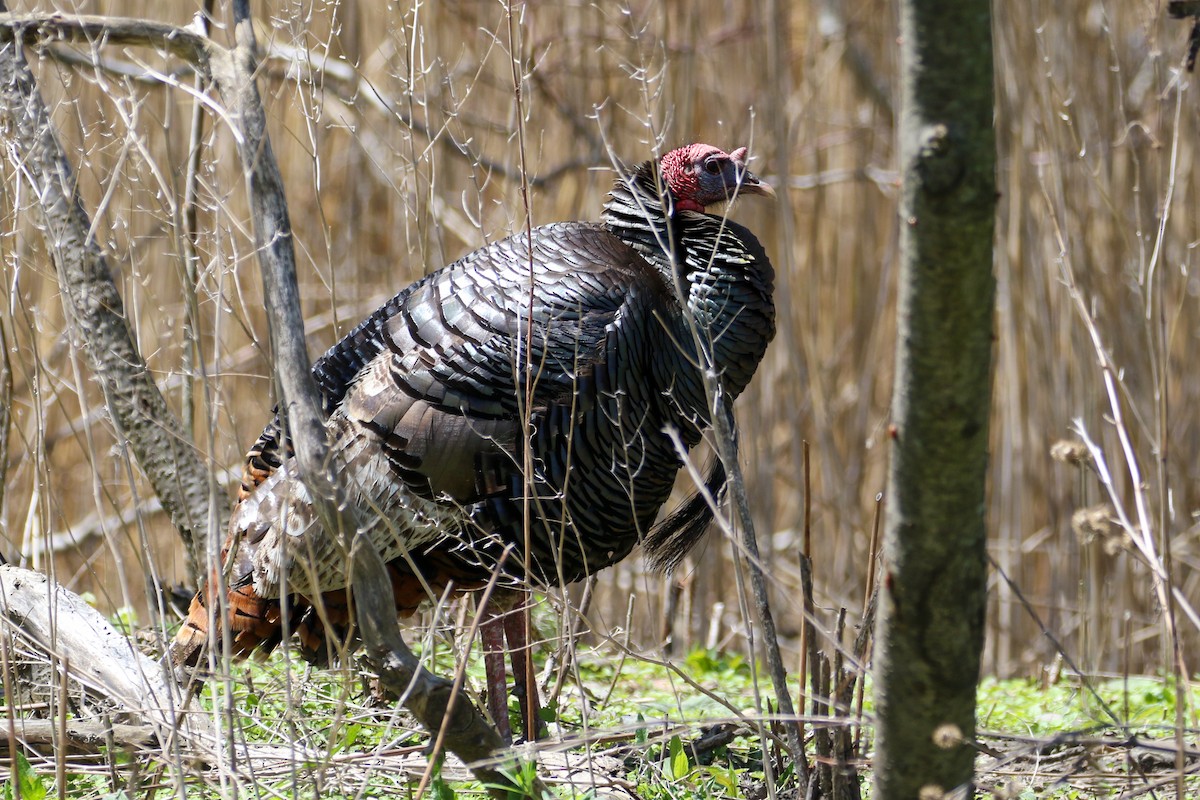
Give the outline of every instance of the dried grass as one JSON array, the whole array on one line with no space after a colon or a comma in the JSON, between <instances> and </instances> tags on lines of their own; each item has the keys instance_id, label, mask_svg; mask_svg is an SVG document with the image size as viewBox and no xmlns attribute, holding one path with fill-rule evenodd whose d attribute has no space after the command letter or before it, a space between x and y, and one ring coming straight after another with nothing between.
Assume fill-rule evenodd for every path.
<instances>
[{"instance_id":1,"label":"dried grass","mask_svg":"<svg viewBox=\"0 0 1200 800\"><path fill-rule=\"evenodd\" d=\"M997 125L1000 160L996 369L989 526L992 556L1083 670L1171 670L1173 650L1152 575L1163 570L1182 599L1200 597L1200 547L1194 517L1200 507L1200 375L1188 355L1200 334L1200 276L1190 274L1200 233L1194 166L1200 120L1191 76L1179 74L1186 30L1165 20L1157 3L1033 2L996 5ZM813 551L820 622L831 628L833 608L862 606L875 497L883 489L891 386L897 166L893 150L894 22L870 2L795 4L785 20L770 20L757 5L733 0L719 5L643 2L624 5L530 3L518 29L533 222L596 217L610 179L610 155L638 161L653 148L693 139L752 147L757 171L789 194L778 212L748 202L733 213L760 234L779 269L780 335L739 408L748 484L774 586L780 632L796 647L801 618L798 560L804 506L802 441L811 442ZM383 299L423 273L523 225L510 62L501 4L459 0L418 6L282 2L261 16L261 41L273 51L263 82L275 146L287 182L313 354L318 354ZM191 96L46 58L34 66L78 171L98 237L115 257L131 324L163 391L177 407L193 383L194 438L215 471L234 465L268 416L272 401L258 278L250 247L239 164L225 125L208 118L200 189L199 339L189 342L180 211ZM184 564L179 542L140 481L132 486L99 396L66 330L54 275L10 164L0 197L0 297L13 377L11 434L0 514L0 551L98 596L101 606L149 608L146 575L180 581ZM714 539L681 572L685 595L673 624L675 647L740 645L743 627L728 544ZM601 575L587 616L590 629L654 648L661 642L669 584L633 560ZM994 581L985 668L996 675L1032 674L1055 659L1053 646L1004 580ZM1071 533L1075 510L1108 501L1133 512L1141 499L1149 553L1110 552ZM1111 498L1089 469L1052 460L1049 446L1078 428L1087 432L1111 468ZM104 4L103 12L186 22L193 8L129 0ZM105 57L160 72L176 66L150 53L110 49ZM1200 646L1200 629L1179 618L1182 653ZM1112 392L1081 310L1090 317L1111 371ZM786 52L769 58L773 27L782 26ZM194 345L204 370L181 369ZM14 3L15 10L48 9L49 3ZM89 3L60 3L62 11L91 10ZM1116 398L1128 442L1113 423Z\"/></svg>"}]
</instances>

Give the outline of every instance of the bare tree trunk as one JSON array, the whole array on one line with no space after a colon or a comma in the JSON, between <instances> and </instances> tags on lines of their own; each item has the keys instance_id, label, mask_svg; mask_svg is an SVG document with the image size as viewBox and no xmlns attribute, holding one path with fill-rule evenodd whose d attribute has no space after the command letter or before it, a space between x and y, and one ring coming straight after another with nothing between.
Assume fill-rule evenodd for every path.
<instances>
[{"instance_id":1,"label":"bare tree trunk","mask_svg":"<svg viewBox=\"0 0 1200 800\"><path fill-rule=\"evenodd\" d=\"M456 682L447 681L425 670L401 638L384 565L377 553L354 536L359 527L351 505L346 503L326 434L319 390L312 376L304 335L291 231L282 180L267 134L265 115L254 79L258 59L247 0L234 0L235 46L226 59L211 58L212 71L241 134L238 141L251 205L255 240L264 284L272 354L285 419L305 484L309 487L324 527L343 532L355 595L356 613L368 658L384 683L404 699L405 706L450 750L461 757L496 796L504 796L511 783L502 770L515 766L497 732L486 723ZM542 796L546 789L535 780L532 796ZM494 758L499 766L479 764Z\"/></svg>"},{"instance_id":2,"label":"bare tree trunk","mask_svg":"<svg viewBox=\"0 0 1200 800\"><path fill-rule=\"evenodd\" d=\"M119 444L129 447L187 546L189 570L195 579L202 575L207 537L222 527L229 514L229 502L198 455L193 443L178 436L182 427L152 379L128 328L124 306L105 257L90 232L90 221L77 196L74 172L56 139L49 114L36 86L13 28L0 28L0 140L9 144L15 172L30 186L43 236L57 270L67 319L73 324L72 338L81 342L104 393L105 401ZM7 10L0 0L0 12Z\"/></svg>"},{"instance_id":3,"label":"bare tree trunk","mask_svg":"<svg viewBox=\"0 0 1200 800\"><path fill-rule=\"evenodd\" d=\"M886 571L882 585L875 665L878 718L875 781L877 798L972 796L975 695L983 640L986 603L985 488L991 382L993 297L992 250L996 193L990 5L988 0L906 0L901 5L901 61L903 86L900 151L904 173L897 371L893 402L894 431L885 537Z\"/></svg>"},{"instance_id":4,"label":"bare tree trunk","mask_svg":"<svg viewBox=\"0 0 1200 800\"><path fill-rule=\"evenodd\" d=\"M190 30L137 20L49 15L0 15L0 136L16 142L23 157L20 167L41 199L49 243L59 268L65 298L69 295L96 371L104 380L113 358L126 368L107 378L120 391L115 397L105 382L107 405L119 430L142 427L147 416L154 431L167 431L168 410L146 374L145 366L125 326L120 297L95 243L87 238L87 218L75 194L71 168L54 138L49 118L29 71L20 58L20 43L52 38L160 46L212 76L228 106L238 138L252 211L255 242L263 276L272 350L287 431L295 447L301 471L327 528L344 532L365 653L385 684L403 697L405 706L437 737L437 744L461 757L496 797L517 790L541 797L547 790L536 777L523 787L514 786L509 776L520 771L514 755L463 693L461 685L425 671L403 641L398 628L390 584L377 552L357 545L354 535L358 528L352 509L345 503L327 440L319 392L311 373L299 303L292 235L281 178L267 135L265 115L254 80L257 58L248 2L234 0L235 46L229 50ZM162 453L191 452L177 437L138 460L166 504L177 478L169 466L162 467ZM136 382L137 394L126 386L140 376L154 392L152 397ZM123 402L123 393L133 394L134 400Z\"/></svg>"}]
</instances>

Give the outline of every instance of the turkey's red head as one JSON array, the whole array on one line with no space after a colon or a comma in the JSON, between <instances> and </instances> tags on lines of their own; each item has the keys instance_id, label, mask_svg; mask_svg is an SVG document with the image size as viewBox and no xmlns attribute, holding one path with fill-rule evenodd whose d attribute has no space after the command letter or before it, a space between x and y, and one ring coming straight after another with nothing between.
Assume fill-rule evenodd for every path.
<instances>
[{"instance_id":1,"label":"turkey's red head","mask_svg":"<svg viewBox=\"0 0 1200 800\"><path fill-rule=\"evenodd\" d=\"M752 174L745 163L748 148L742 147L727 153L711 145L696 143L667 152L661 159L661 173L665 185L671 193L676 210L703 211L709 206L733 199L735 195L747 195L751 194L774 197L775 193L772 187Z\"/></svg>"}]
</instances>

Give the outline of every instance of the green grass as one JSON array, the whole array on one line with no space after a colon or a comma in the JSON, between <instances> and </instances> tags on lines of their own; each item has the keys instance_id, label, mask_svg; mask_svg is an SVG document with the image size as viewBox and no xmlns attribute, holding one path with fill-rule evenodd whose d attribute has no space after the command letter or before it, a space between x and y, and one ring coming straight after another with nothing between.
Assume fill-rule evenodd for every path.
<instances>
[{"instance_id":1,"label":"green grass","mask_svg":"<svg viewBox=\"0 0 1200 800\"><path fill-rule=\"evenodd\" d=\"M762 749L752 725L727 745L712 753L710 763L697 763L686 745L705 725L736 720L740 711L749 722L756 718L755 679L751 664L736 654L693 651L670 667L635 657L614 658L611 652L580 648L575 673L583 687L571 679L548 712L555 734L599 753L614 754L624 762L623 776L645 800L686 800L712 797L749 798L765 780ZM423 747L428 738L389 706L368 707L362 681L353 673L296 670L291 681L277 656L266 663L244 667L246 679L236 682L233 705L242 717L240 727L247 740L266 743L297 742L310 752L327 753L326 765L343 755L389 747ZM1095 682L1090 690L1075 679L1045 686L1028 680L983 681L978 698L979 729L1008 747L1038 749L1022 740L1063 741L1049 747L1064 747L1084 736L1171 738L1177 697L1169 681L1151 676ZM1103 791L1075 786L1069 777L1039 783L1035 769L1028 780L1010 779L1019 796L1061 798L1105 796ZM441 798L482 796L482 789L475 783L438 778L430 788ZM466 687L476 699L483 682L481 659L472 659L467 668ZM758 681L762 708L770 701L769 681ZM209 687L208 703L222 696L218 687ZM398 779L392 789L411 788L411 783ZM872 708L868 689L864 710L869 718ZM980 782L992 786L996 781L984 773ZM775 777L786 784L790 773ZM321 759L306 764L316 769Z\"/></svg>"},{"instance_id":2,"label":"green grass","mask_svg":"<svg viewBox=\"0 0 1200 800\"><path fill-rule=\"evenodd\" d=\"M1155 677L1133 676L1127 679L1111 679L1092 681L1089 688L1077 680L1064 680L1046 687L1035 681L985 679L981 684L977 698L977 722L981 730L1036 736L1053 736L1063 732L1123 728L1132 731L1157 731L1174 726L1177 694L1171 681Z\"/></svg>"},{"instance_id":3,"label":"green grass","mask_svg":"<svg viewBox=\"0 0 1200 800\"><path fill-rule=\"evenodd\" d=\"M633 656L614 657L610 649L581 648L572 675L550 710L552 734L573 744L573 753L607 758L607 770L644 800L697 800L704 798L759 798L766 779L764 757L754 721L770 700L769 681L756 680L751 663L736 654L695 651L668 666ZM237 796L308 798L408 797L414 794L420 773L395 767L396 754L420 754L430 738L393 704L373 699L359 670L309 670L276 654L264 663L238 664L230 682L210 682L199 699L200 706L232 725L238 742L293 749L291 762L253 776L254 793ZM1011 797L1069 799L1106 797L1130 787L1125 753L1110 747L1088 750L1081 742L1107 737L1110 742L1136 735L1141 740L1172 743L1177 695L1170 681L1152 676L1098 681L1089 688L1073 678L1046 685L1026 680L984 680L978 694L978 717L982 743L1001 756L979 758L981 789L992 790L1004 782ZM482 786L436 765L424 796L439 799L484 797ZM68 773L67 797L118 798L104 768ZM709 725L740 720L745 725L730 742L697 761L687 745ZM22 797L35 796L39 787L56 796L53 774L44 761L20 773ZM188 778L187 797L202 800L230 797L213 773ZM170 786L170 772L152 758L141 758L142 796L147 785ZM482 659L471 657L464 686L477 703L483 682ZM538 764L527 762L516 783L526 786ZM131 759L126 755L115 760L124 777L131 773ZM445 651L437 657L438 670L448 673L451 659ZM792 778L786 764L775 785L786 788ZM559 789L562 797L589 797L587 791ZM868 719L872 711L869 686L864 709ZM1164 767L1146 780L1168 774Z\"/></svg>"}]
</instances>

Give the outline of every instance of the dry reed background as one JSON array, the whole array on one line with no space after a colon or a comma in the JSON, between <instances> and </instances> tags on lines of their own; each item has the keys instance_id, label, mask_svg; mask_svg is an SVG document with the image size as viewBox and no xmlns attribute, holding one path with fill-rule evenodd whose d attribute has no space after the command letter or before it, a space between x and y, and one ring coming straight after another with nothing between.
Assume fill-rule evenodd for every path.
<instances>
[{"instance_id":1,"label":"dry reed background","mask_svg":"<svg viewBox=\"0 0 1200 800\"><path fill-rule=\"evenodd\" d=\"M313 356L409 280L525 223L516 128L523 112L533 223L597 216L610 179L608 151L631 162L664 145L694 140L751 147L756 170L785 192L777 209L748 201L734 212L766 242L779 273L780 334L739 409L747 475L782 632L793 644L800 622L797 558L804 514L803 441L811 443L813 551L822 624L839 605L860 611L876 497L883 489L893 357L896 218L894 10L873 2L531 2L511 30L495 0L420 3L283 2L258 5L261 43L272 51L262 83L289 195ZM997 115L1001 186L996 273L999 280L990 508L991 553L1064 647L1087 670L1170 670L1170 650L1149 570L1135 555L1074 534L1071 514L1105 499L1091 475L1049 457L1078 417L1109 459L1117 495L1131 514L1140 492L1160 553L1169 545L1174 581L1184 599L1199 597L1200 372L1189 359L1200 333L1196 157L1200 100L1180 66L1187 31L1154 2L996 3ZM192 98L186 93L44 58L34 65L114 265L138 340L169 400L180 409L191 382L194 440L215 471L235 466L272 407L259 279L249 240L239 164L225 125L208 118L201 184L198 366L189 371L180 217ZM4 466L0 553L96 594L102 608L147 607L147 582L182 580L181 546L140 480L133 483L81 354L67 336L56 280L10 163L0 200L3 330L11 373L12 426ZM687 566L676 639L744 645L730 546L714 537ZM994 570L985 669L1001 675L1032 674L1055 660L1055 648ZM600 629L624 629L631 590L635 643L659 645L667 584L633 560L601 575L590 619ZM1130 479L1094 347L1068 288L1072 274L1120 377L1119 398L1142 481ZM186 23L199 4L57 2L12 3L12 9L117 14ZM162 71L175 66L149 52L109 48L105 57ZM509 56L512 38L524 73L518 111ZM1200 630L1183 620L1184 654L1200 645Z\"/></svg>"}]
</instances>

